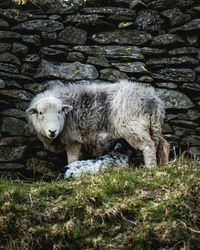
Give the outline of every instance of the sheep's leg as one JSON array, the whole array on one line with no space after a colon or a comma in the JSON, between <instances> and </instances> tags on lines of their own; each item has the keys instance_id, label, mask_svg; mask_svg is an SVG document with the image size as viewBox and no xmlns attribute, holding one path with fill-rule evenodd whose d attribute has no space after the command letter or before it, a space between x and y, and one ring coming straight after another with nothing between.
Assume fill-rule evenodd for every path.
<instances>
[{"instance_id":1,"label":"sheep's leg","mask_svg":"<svg viewBox=\"0 0 200 250\"><path fill-rule=\"evenodd\" d=\"M169 160L170 144L162 137L160 140L160 142L157 149L159 164L167 164Z\"/></svg>"},{"instance_id":2,"label":"sheep's leg","mask_svg":"<svg viewBox=\"0 0 200 250\"><path fill-rule=\"evenodd\" d=\"M81 144L73 144L69 147L66 147L67 156L68 160L68 164L73 163L71 162L77 161L82 159Z\"/></svg>"},{"instance_id":3,"label":"sheep's leg","mask_svg":"<svg viewBox=\"0 0 200 250\"><path fill-rule=\"evenodd\" d=\"M148 168L152 168L156 166L157 165L156 152L156 148L154 142L149 135L146 134L144 137L138 137L134 135L134 137L125 138L127 141L133 148L141 150L143 153L145 165Z\"/></svg>"}]
</instances>

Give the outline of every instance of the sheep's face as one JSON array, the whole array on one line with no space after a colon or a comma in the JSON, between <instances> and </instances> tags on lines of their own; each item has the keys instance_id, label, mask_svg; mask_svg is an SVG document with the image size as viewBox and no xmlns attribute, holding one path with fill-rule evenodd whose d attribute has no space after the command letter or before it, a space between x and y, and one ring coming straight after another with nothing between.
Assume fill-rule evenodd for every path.
<instances>
[{"instance_id":1,"label":"sheep's face","mask_svg":"<svg viewBox=\"0 0 200 250\"><path fill-rule=\"evenodd\" d=\"M34 104L34 107L30 107L27 111L31 117L31 120L35 130L43 136L53 140L54 139L62 132L64 125L65 119L65 115L66 113L71 111L72 110L72 106L68 105L63 105L61 101L55 98L44 98L46 99L42 99Z\"/></svg>"}]
</instances>

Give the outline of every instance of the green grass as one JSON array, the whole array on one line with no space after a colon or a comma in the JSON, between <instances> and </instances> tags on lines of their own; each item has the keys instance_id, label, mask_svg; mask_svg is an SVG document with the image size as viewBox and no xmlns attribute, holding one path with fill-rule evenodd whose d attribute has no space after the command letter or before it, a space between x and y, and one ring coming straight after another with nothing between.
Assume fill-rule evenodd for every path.
<instances>
[{"instance_id":1,"label":"green grass","mask_svg":"<svg viewBox=\"0 0 200 250\"><path fill-rule=\"evenodd\" d=\"M125 167L121 169L114 168L94 176L85 176L76 180L66 181L62 180L50 183L38 182L29 184L0 178L0 249L126 249L157 249L161 247L171 247L175 249L200 249L200 164L196 159L186 161L183 157L168 165L157 167L153 170L142 168L131 168Z\"/></svg>"}]
</instances>

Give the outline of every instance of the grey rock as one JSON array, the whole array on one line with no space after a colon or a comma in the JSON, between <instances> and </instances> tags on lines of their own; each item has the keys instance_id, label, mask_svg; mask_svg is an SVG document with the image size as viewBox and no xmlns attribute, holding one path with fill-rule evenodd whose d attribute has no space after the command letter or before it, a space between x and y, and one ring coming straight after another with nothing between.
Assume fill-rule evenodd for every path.
<instances>
[{"instance_id":1,"label":"grey rock","mask_svg":"<svg viewBox=\"0 0 200 250\"><path fill-rule=\"evenodd\" d=\"M188 14L184 14L180 9L176 8L172 9L165 10L164 12L161 13L166 17L167 17L171 25L174 26L180 25L184 23L185 23L191 19L190 15Z\"/></svg>"},{"instance_id":2,"label":"grey rock","mask_svg":"<svg viewBox=\"0 0 200 250\"><path fill-rule=\"evenodd\" d=\"M3 170L1 169L10 170L23 169L24 168L24 164L14 163L9 163L3 162L5 163L0 163L0 169ZM11 175L13 176L14 174L12 171ZM3 173L4 175L4 172Z\"/></svg>"},{"instance_id":3,"label":"grey rock","mask_svg":"<svg viewBox=\"0 0 200 250\"><path fill-rule=\"evenodd\" d=\"M184 83L182 82L194 82L195 80L195 71L191 69L179 68L166 68L157 71L151 75L155 80L159 80L168 82L168 81Z\"/></svg>"},{"instance_id":4,"label":"grey rock","mask_svg":"<svg viewBox=\"0 0 200 250\"><path fill-rule=\"evenodd\" d=\"M23 90L0 90L0 94L5 96L7 97L11 97L16 99L25 101L29 101L31 100L33 96L29 93Z\"/></svg>"},{"instance_id":5,"label":"grey rock","mask_svg":"<svg viewBox=\"0 0 200 250\"><path fill-rule=\"evenodd\" d=\"M25 112L20 111L22 110L16 109L5 109L7 110L0 111L0 114L4 116L8 116L18 118L26 118L26 116Z\"/></svg>"},{"instance_id":6,"label":"grey rock","mask_svg":"<svg viewBox=\"0 0 200 250\"><path fill-rule=\"evenodd\" d=\"M55 63L47 62L44 58L41 62L40 66L38 67L36 77L38 78L45 77L49 78L50 77L57 77L62 79L71 80L90 79L94 79L98 78L98 73L95 67L91 65L86 64L82 64L78 62L72 63Z\"/></svg>"},{"instance_id":7,"label":"grey rock","mask_svg":"<svg viewBox=\"0 0 200 250\"><path fill-rule=\"evenodd\" d=\"M182 139L180 144L183 145L198 146L200 145L200 136L196 135L190 135L192 136L187 136Z\"/></svg>"},{"instance_id":8,"label":"grey rock","mask_svg":"<svg viewBox=\"0 0 200 250\"><path fill-rule=\"evenodd\" d=\"M194 121L199 119L200 117L200 112L199 112L196 110L189 109L188 111L183 113L179 113L176 118L177 119L187 120Z\"/></svg>"},{"instance_id":9,"label":"grey rock","mask_svg":"<svg viewBox=\"0 0 200 250\"><path fill-rule=\"evenodd\" d=\"M181 137L181 138L186 136L189 135L195 134L195 130L193 129L183 127L179 126L177 126L173 125L174 134Z\"/></svg>"},{"instance_id":10,"label":"grey rock","mask_svg":"<svg viewBox=\"0 0 200 250\"><path fill-rule=\"evenodd\" d=\"M36 137L27 137L29 138L22 136L13 136L11 137L5 137L0 139L0 146L11 146L16 147L33 143L34 142L37 140Z\"/></svg>"},{"instance_id":11,"label":"grey rock","mask_svg":"<svg viewBox=\"0 0 200 250\"><path fill-rule=\"evenodd\" d=\"M83 13L88 14L94 14L107 15L111 15L116 14L120 15L133 17L135 15L135 11L127 8L112 7L108 6L110 7L106 7L90 8L84 8L80 11Z\"/></svg>"},{"instance_id":12,"label":"grey rock","mask_svg":"<svg viewBox=\"0 0 200 250\"><path fill-rule=\"evenodd\" d=\"M15 108L18 109L19 109L25 112L29 105L29 102L23 101L19 101L21 102L14 101L13 103Z\"/></svg>"},{"instance_id":13,"label":"grey rock","mask_svg":"<svg viewBox=\"0 0 200 250\"><path fill-rule=\"evenodd\" d=\"M5 84L4 80L0 79L0 89L5 88Z\"/></svg>"},{"instance_id":14,"label":"grey rock","mask_svg":"<svg viewBox=\"0 0 200 250\"><path fill-rule=\"evenodd\" d=\"M150 83L154 81L152 77L145 75L138 78L139 83L140 82Z\"/></svg>"},{"instance_id":15,"label":"grey rock","mask_svg":"<svg viewBox=\"0 0 200 250\"><path fill-rule=\"evenodd\" d=\"M15 21L19 22L23 22L31 19L38 18L38 19L42 17L44 18L47 16L45 15L36 15L29 12L31 11L25 11L18 9L11 8L9 9L0 9L0 15L1 15L7 19L8 19L13 22Z\"/></svg>"},{"instance_id":16,"label":"grey rock","mask_svg":"<svg viewBox=\"0 0 200 250\"><path fill-rule=\"evenodd\" d=\"M163 35L159 35L153 38L151 44L152 47L157 47L157 46L161 47L162 45L162 47L178 45L179 44L183 44L185 42L182 37L179 36L174 34L161 34Z\"/></svg>"},{"instance_id":17,"label":"grey rock","mask_svg":"<svg viewBox=\"0 0 200 250\"><path fill-rule=\"evenodd\" d=\"M191 36L187 36L187 41L190 46L196 46L198 42L198 36L194 35L189 35Z\"/></svg>"},{"instance_id":18,"label":"grey rock","mask_svg":"<svg viewBox=\"0 0 200 250\"><path fill-rule=\"evenodd\" d=\"M104 22L101 15L93 14L87 15L83 15L77 14L79 15L70 15L65 19L64 23L71 23L79 26L83 26L87 25L92 26L99 25L105 25L112 26L111 24Z\"/></svg>"},{"instance_id":19,"label":"grey rock","mask_svg":"<svg viewBox=\"0 0 200 250\"><path fill-rule=\"evenodd\" d=\"M145 73L149 71L146 68L145 64L141 62L125 62L123 63L112 63L110 64L118 68L120 71L130 73Z\"/></svg>"},{"instance_id":20,"label":"grey rock","mask_svg":"<svg viewBox=\"0 0 200 250\"><path fill-rule=\"evenodd\" d=\"M39 55L35 53L36 54L28 54L23 58L23 62L27 62L33 64L39 64L37 63L41 60L40 59Z\"/></svg>"},{"instance_id":21,"label":"grey rock","mask_svg":"<svg viewBox=\"0 0 200 250\"><path fill-rule=\"evenodd\" d=\"M192 147L190 147L189 150L189 152L191 155L200 156L200 147L196 146Z\"/></svg>"},{"instance_id":22,"label":"grey rock","mask_svg":"<svg viewBox=\"0 0 200 250\"><path fill-rule=\"evenodd\" d=\"M9 27L9 26L8 22L0 18L0 29L8 29Z\"/></svg>"},{"instance_id":23,"label":"grey rock","mask_svg":"<svg viewBox=\"0 0 200 250\"><path fill-rule=\"evenodd\" d=\"M13 80L8 80L10 81L6 81L6 87L12 88L16 88L21 89L22 87L21 86L17 81Z\"/></svg>"},{"instance_id":24,"label":"grey rock","mask_svg":"<svg viewBox=\"0 0 200 250\"><path fill-rule=\"evenodd\" d=\"M31 158L27 160L26 165L26 170L30 170L34 172L34 173L38 173L43 175L45 177L56 177L56 175L51 169L55 168L55 164L51 162L44 160L38 159L40 158Z\"/></svg>"},{"instance_id":25,"label":"grey rock","mask_svg":"<svg viewBox=\"0 0 200 250\"><path fill-rule=\"evenodd\" d=\"M62 21L62 19L61 15L55 14L51 15L48 17L50 20L58 21Z\"/></svg>"},{"instance_id":26,"label":"grey rock","mask_svg":"<svg viewBox=\"0 0 200 250\"><path fill-rule=\"evenodd\" d=\"M184 83L181 87L182 89L196 91L194 92L200 93L200 84L196 83Z\"/></svg>"},{"instance_id":27,"label":"grey rock","mask_svg":"<svg viewBox=\"0 0 200 250\"><path fill-rule=\"evenodd\" d=\"M175 33L173 32L181 31L185 32L186 31L199 31L200 27L200 19L194 19L189 22L179 27L171 29L172 30L169 32Z\"/></svg>"},{"instance_id":28,"label":"grey rock","mask_svg":"<svg viewBox=\"0 0 200 250\"><path fill-rule=\"evenodd\" d=\"M34 65L30 63L24 63L20 68L20 73L24 75L30 76L34 76L36 71L36 67L32 66Z\"/></svg>"},{"instance_id":29,"label":"grey rock","mask_svg":"<svg viewBox=\"0 0 200 250\"><path fill-rule=\"evenodd\" d=\"M161 88L172 89L177 89L178 86L176 86L178 85L172 82L156 82L155 85Z\"/></svg>"},{"instance_id":30,"label":"grey rock","mask_svg":"<svg viewBox=\"0 0 200 250\"><path fill-rule=\"evenodd\" d=\"M57 33L55 32L48 32L45 31L41 32L41 38L47 42L50 43L56 43L57 39Z\"/></svg>"},{"instance_id":31,"label":"grey rock","mask_svg":"<svg viewBox=\"0 0 200 250\"><path fill-rule=\"evenodd\" d=\"M6 117L2 118L2 123L0 129L0 131L6 133L10 136L26 136L30 135L30 132L28 128L28 124L22 120L11 117Z\"/></svg>"},{"instance_id":32,"label":"grey rock","mask_svg":"<svg viewBox=\"0 0 200 250\"><path fill-rule=\"evenodd\" d=\"M182 127L190 129L194 129L198 127L199 125L199 124L192 121L185 120L181 120L180 119L176 120L171 120L170 123L171 125L176 126Z\"/></svg>"},{"instance_id":33,"label":"grey rock","mask_svg":"<svg viewBox=\"0 0 200 250\"><path fill-rule=\"evenodd\" d=\"M13 53L19 55L24 55L28 53L28 47L26 45L16 42L17 43L13 43L12 52Z\"/></svg>"},{"instance_id":34,"label":"grey rock","mask_svg":"<svg viewBox=\"0 0 200 250\"><path fill-rule=\"evenodd\" d=\"M76 61L80 62L84 62L85 60L85 56L80 52L74 52L72 51L68 53L67 56L67 61L74 62L78 62Z\"/></svg>"},{"instance_id":35,"label":"grey rock","mask_svg":"<svg viewBox=\"0 0 200 250\"><path fill-rule=\"evenodd\" d=\"M8 52L3 52L5 53L1 53L0 56L0 62L9 63L20 65L21 65L21 63L19 59L15 56Z\"/></svg>"},{"instance_id":36,"label":"grey rock","mask_svg":"<svg viewBox=\"0 0 200 250\"><path fill-rule=\"evenodd\" d=\"M186 11L194 16L199 16L200 12L200 4L199 6L195 6L189 9L190 10Z\"/></svg>"},{"instance_id":37,"label":"grey rock","mask_svg":"<svg viewBox=\"0 0 200 250\"><path fill-rule=\"evenodd\" d=\"M8 31L0 31L0 40L11 39L19 39L21 36L19 33Z\"/></svg>"},{"instance_id":38,"label":"grey rock","mask_svg":"<svg viewBox=\"0 0 200 250\"><path fill-rule=\"evenodd\" d=\"M144 48L141 48L142 53L145 55L151 56L155 56L155 55L157 56L165 54L167 54L167 50L165 49L152 48L146 47L142 47Z\"/></svg>"},{"instance_id":39,"label":"grey rock","mask_svg":"<svg viewBox=\"0 0 200 250\"><path fill-rule=\"evenodd\" d=\"M156 92L159 97L164 101L166 109L172 108L175 109L186 109L186 110L194 107L194 105L192 101L185 95L180 92L174 90L164 89L157 89L156 87Z\"/></svg>"},{"instance_id":40,"label":"grey rock","mask_svg":"<svg viewBox=\"0 0 200 250\"><path fill-rule=\"evenodd\" d=\"M49 47L43 47L40 49L40 53L42 57L47 58L56 58L54 59L62 58L66 57L66 52L62 50L57 49Z\"/></svg>"},{"instance_id":41,"label":"grey rock","mask_svg":"<svg viewBox=\"0 0 200 250\"><path fill-rule=\"evenodd\" d=\"M103 80L114 82L118 81L120 79L128 79L128 77L125 73L118 71L119 70L108 68L110 69L106 69L100 70L100 79Z\"/></svg>"},{"instance_id":42,"label":"grey rock","mask_svg":"<svg viewBox=\"0 0 200 250\"><path fill-rule=\"evenodd\" d=\"M9 107L9 103L4 100L1 100L0 98L0 110L3 110ZM1 133L0 132L0 134L1 134ZM1 136L0 135L0 137L1 137Z\"/></svg>"},{"instance_id":43,"label":"grey rock","mask_svg":"<svg viewBox=\"0 0 200 250\"><path fill-rule=\"evenodd\" d=\"M92 35L91 39L98 43L105 44L109 44L113 43L127 45L125 44L134 45L143 45L145 44L152 39L152 38L151 34L146 33L142 31L141 32L137 30L114 30L112 31L106 31L97 33Z\"/></svg>"},{"instance_id":44,"label":"grey rock","mask_svg":"<svg viewBox=\"0 0 200 250\"><path fill-rule=\"evenodd\" d=\"M16 65L4 63L0 63L0 71L8 72L15 73L19 73L18 68Z\"/></svg>"},{"instance_id":45,"label":"grey rock","mask_svg":"<svg viewBox=\"0 0 200 250\"><path fill-rule=\"evenodd\" d=\"M173 57L157 58L149 59L146 63L146 65L151 66L166 66L187 65L198 65L200 61L190 56L180 56L178 57Z\"/></svg>"},{"instance_id":46,"label":"grey rock","mask_svg":"<svg viewBox=\"0 0 200 250\"><path fill-rule=\"evenodd\" d=\"M174 147L179 148L179 145L180 137L169 133L165 134L164 133L164 137L170 144L171 149Z\"/></svg>"},{"instance_id":47,"label":"grey rock","mask_svg":"<svg viewBox=\"0 0 200 250\"><path fill-rule=\"evenodd\" d=\"M10 51L11 47L11 44L7 43L0 43L0 53L5 52L6 52Z\"/></svg>"},{"instance_id":48,"label":"grey rock","mask_svg":"<svg viewBox=\"0 0 200 250\"><path fill-rule=\"evenodd\" d=\"M162 126L162 133L165 133L163 134L168 133L173 133L173 131L172 127L169 125L170 124L165 122Z\"/></svg>"},{"instance_id":49,"label":"grey rock","mask_svg":"<svg viewBox=\"0 0 200 250\"><path fill-rule=\"evenodd\" d=\"M68 44L85 44L87 40L87 32L83 30L72 26L68 26L68 27L64 29L64 30L59 33L58 37L58 41L61 42Z\"/></svg>"},{"instance_id":50,"label":"grey rock","mask_svg":"<svg viewBox=\"0 0 200 250\"><path fill-rule=\"evenodd\" d=\"M120 46L116 45L110 46L100 46L95 45L91 46L77 46L73 47L73 50L79 51L85 53L89 55L96 56L100 56L98 55L104 56L107 58L117 59L124 60L132 59L139 60L143 60L144 58L144 56L142 54L141 49L135 46Z\"/></svg>"},{"instance_id":51,"label":"grey rock","mask_svg":"<svg viewBox=\"0 0 200 250\"><path fill-rule=\"evenodd\" d=\"M118 26L119 29L124 29L129 28L134 26L134 22L130 22L125 21L121 22L118 24Z\"/></svg>"},{"instance_id":52,"label":"grey rock","mask_svg":"<svg viewBox=\"0 0 200 250\"><path fill-rule=\"evenodd\" d=\"M22 37L22 41L27 44L29 45L40 46L41 44L40 40L40 36L38 35L23 35Z\"/></svg>"},{"instance_id":53,"label":"grey rock","mask_svg":"<svg viewBox=\"0 0 200 250\"><path fill-rule=\"evenodd\" d=\"M155 1L150 1L148 5L147 6L148 8L160 11L163 10L167 9L168 8L173 8L178 7L182 8L187 7L193 4L193 0L179 0L175 1L167 0L153 0Z\"/></svg>"},{"instance_id":54,"label":"grey rock","mask_svg":"<svg viewBox=\"0 0 200 250\"><path fill-rule=\"evenodd\" d=\"M38 19L37 20L33 20L27 21L23 23L21 23L11 28L13 29L10 30L19 30L38 31L43 31L50 32L59 31L63 29L64 28L63 24L57 21L48 20Z\"/></svg>"},{"instance_id":55,"label":"grey rock","mask_svg":"<svg viewBox=\"0 0 200 250\"><path fill-rule=\"evenodd\" d=\"M138 9L136 10L143 8L147 7L146 6L145 3L141 0L132 0L129 6L130 9Z\"/></svg>"},{"instance_id":56,"label":"grey rock","mask_svg":"<svg viewBox=\"0 0 200 250\"><path fill-rule=\"evenodd\" d=\"M25 146L21 146L17 147L0 147L0 161L6 162L11 161L16 161L22 159L24 154L27 147Z\"/></svg>"},{"instance_id":57,"label":"grey rock","mask_svg":"<svg viewBox=\"0 0 200 250\"><path fill-rule=\"evenodd\" d=\"M195 55L199 52L198 51L195 47L182 47L180 48L176 48L169 51L168 50L169 55Z\"/></svg>"},{"instance_id":58,"label":"grey rock","mask_svg":"<svg viewBox=\"0 0 200 250\"><path fill-rule=\"evenodd\" d=\"M87 60L87 63L90 64L101 66L106 67L110 67L109 61L107 60L105 56L104 56L98 55L100 56L89 56Z\"/></svg>"},{"instance_id":59,"label":"grey rock","mask_svg":"<svg viewBox=\"0 0 200 250\"><path fill-rule=\"evenodd\" d=\"M163 20L158 13L158 12L148 9L147 10L143 10L139 12L137 17L135 21L136 27L137 25L138 29L148 32L163 32L164 27L163 26L164 21Z\"/></svg>"}]
</instances>

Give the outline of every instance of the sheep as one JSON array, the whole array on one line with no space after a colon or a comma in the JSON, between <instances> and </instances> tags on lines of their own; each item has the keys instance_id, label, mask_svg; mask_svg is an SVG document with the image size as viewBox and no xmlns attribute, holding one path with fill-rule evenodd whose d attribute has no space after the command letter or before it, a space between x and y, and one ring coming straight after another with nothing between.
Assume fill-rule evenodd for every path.
<instances>
[{"instance_id":1,"label":"sheep","mask_svg":"<svg viewBox=\"0 0 200 250\"><path fill-rule=\"evenodd\" d=\"M169 147L162 135L161 128L163 121L165 111L163 102L156 95L153 87L146 87L139 83L133 82L127 80L123 80L112 84L107 83L103 84L76 84L58 85L48 89L42 93L36 95L33 99L27 111L29 123L39 138L47 149L54 152L67 151L68 164L76 161L84 159L84 153L91 153L91 157L98 157L108 152L116 140L122 138L128 142L132 148L141 150L143 153L145 166L151 168L157 165L157 158L156 154L161 157L158 161L166 163L168 160Z\"/></svg>"}]
</instances>

